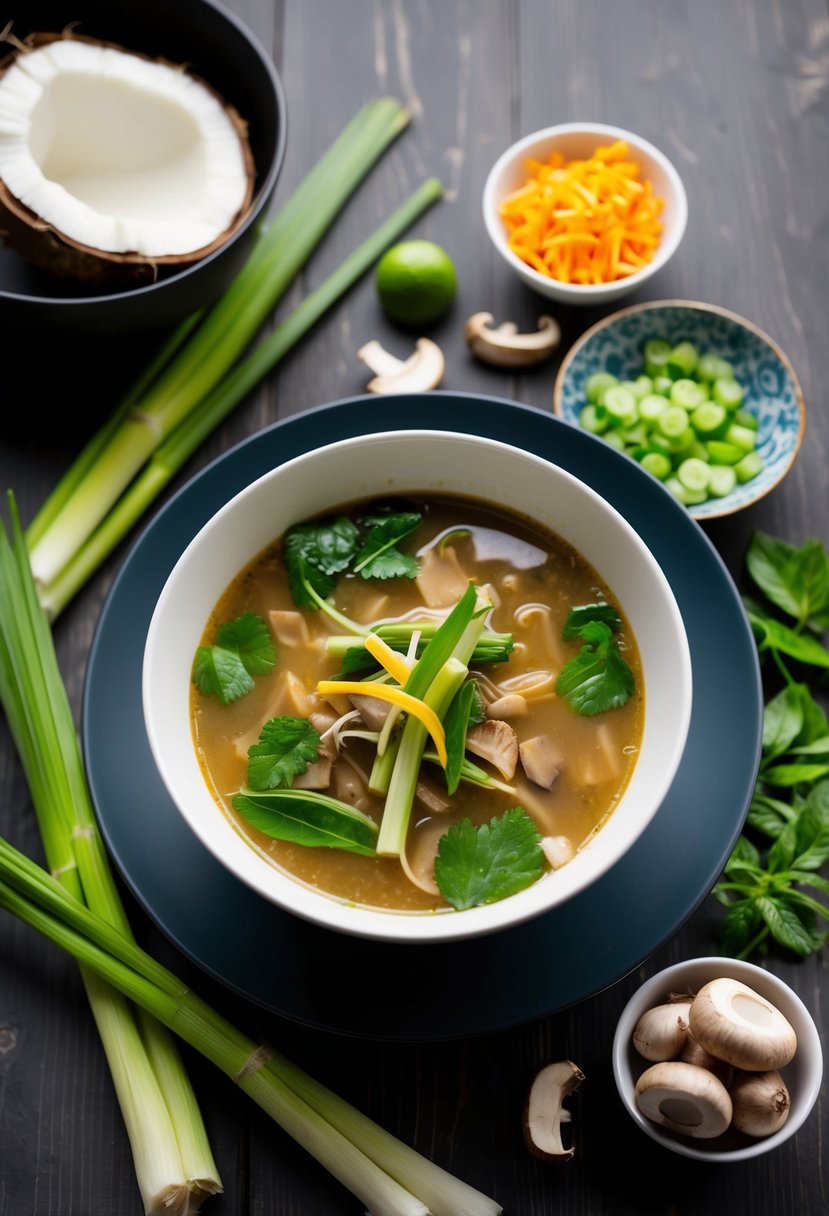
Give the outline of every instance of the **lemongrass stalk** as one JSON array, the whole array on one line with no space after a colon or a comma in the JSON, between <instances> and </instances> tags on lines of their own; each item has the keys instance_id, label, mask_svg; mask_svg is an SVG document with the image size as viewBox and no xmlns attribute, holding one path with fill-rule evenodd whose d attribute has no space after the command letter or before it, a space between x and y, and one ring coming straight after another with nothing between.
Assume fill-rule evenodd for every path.
<instances>
[{"instance_id":1,"label":"lemongrass stalk","mask_svg":"<svg viewBox=\"0 0 829 1216\"><path fill-rule=\"evenodd\" d=\"M82 934L0 881L0 904L75 957L84 967L97 972L103 979L168 1026L221 1069L304 1148L378 1216L429 1216L426 1206L351 1142L283 1081L274 1070L265 1070L266 1053L182 985L173 991L152 981Z\"/></svg>"},{"instance_id":2,"label":"lemongrass stalk","mask_svg":"<svg viewBox=\"0 0 829 1216\"><path fill-rule=\"evenodd\" d=\"M258 346L251 356L214 389L155 452L146 467L87 541L83 544L52 583L38 587L41 603L51 619L55 618L122 539L204 439L251 390L295 346L334 303L375 263L385 249L399 238L424 211L441 197L441 184L435 179L429 179L368 238ZM341 618L341 625L350 625L346 618Z\"/></svg>"},{"instance_id":3,"label":"lemongrass stalk","mask_svg":"<svg viewBox=\"0 0 829 1216\"><path fill-rule=\"evenodd\" d=\"M0 698L31 789L35 811L49 866L76 898L83 900L127 937L130 930L95 822L72 714L58 667L51 632L37 598L15 504L10 500L14 544L0 528ZM137 1182L150 1211L157 1211L156 1193L188 1195L191 1181L200 1189L217 1190L221 1185L196 1100L170 1036L162 1026L140 1013L140 1029L132 1012L120 998L112 999L97 986L88 990L135 1157Z\"/></svg>"},{"instance_id":4,"label":"lemongrass stalk","mask_svg":"<svg viewBox=\"0 0 829 1216\"><path fill-rule=\"evenodd\" d=\"M202 324L167 370L127 412L80 481L69 471L75 484L59 515L48 524L31 550L32 566L39 583L49 584L104 517L156 447L212 389L241 355L364 176L410 119L400 103L385 98L364 108L334 145L314 174L313 189L301 191L299 203L290 201L263 236L264 248L259 264L249 262L235 285L208 312Z\"/></svg>"},{"instance_id":5,"label":"lemongrass stalk","mask_svg":"<svg viewBox=\"0 0 829 1216\"><path fill-rule=\"evenodd\" d=\"M203 311L198 311L180 323L163 343L152 360L140 374L112 414L87 443L61 480L42 505L26 531L26 544L32 549L63 509L104 449L131 407L152 384L193 330L203 316Z\"/></svg>"},{"instance_id":6,"label":"lemongrass stalk","mask_svg":"<svg viewBox=\"0 0 829 1216\"><path fill-rule=\"evenodd\" d=\"M280 1122L284 1115L287 1088L377 1166L428 1205L431 1216L497 1216L501 1209L495 1202L422 1157L279 1054L258 1048L190 991L177 977L69 896L48 874L0 838L0 903L80 957L85 966L96 966L109 980L120 985L136 1002L144 1003L202 1053L208 1056ZM324 1124L315 1125L327 1136Z\"/></svg>"},{"instance_id":7,"label":"lemongrass stalk","mask_svg":"<svg viewBox=\"0 0 829 1216\"><path fill-rule=\"evenodd\" d=\"M404 725L392 772L376 847L379 856L399 856L404 849L420 766L427 738L426 728L415 718L410 716ZM468 669L465 663L456 658L450 658L440 670L423 698L424 703L442 720L452 700L468 675Z\"/></svg>"}]
</instances>

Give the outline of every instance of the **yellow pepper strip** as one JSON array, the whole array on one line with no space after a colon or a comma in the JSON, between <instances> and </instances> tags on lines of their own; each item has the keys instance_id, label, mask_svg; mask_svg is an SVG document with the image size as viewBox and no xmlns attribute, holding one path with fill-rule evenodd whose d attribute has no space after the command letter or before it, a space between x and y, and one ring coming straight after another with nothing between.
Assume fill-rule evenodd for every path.
<instances>
[{"instance_id":1,"label":"yellow pepper strip","mask_svg":"<svg viewBox=\"0 0 829 1216\"><path fill-rule=\"evenodd\" d=\"M411 666L403 656L389 646L376 634L370 633L365 636L365 648L400 685L404 685L411 674Z\"/></svg>"},{"instance_id":2,"label":"yellow pepper strip","mask_svg":"<svg viewBox=\"0 0 829 1216\"><path fill-rule=\"evenodd\" d=\"M440 720L431 708L418 698L406 693L399 687L384 684L349 681L332 680L319 682L316 691L323 696L334 694L354 694L373 697L390 702L419 720L433 740L441 765L446 767L447 759L444 730Z\"/></svg>"}]
</instances>

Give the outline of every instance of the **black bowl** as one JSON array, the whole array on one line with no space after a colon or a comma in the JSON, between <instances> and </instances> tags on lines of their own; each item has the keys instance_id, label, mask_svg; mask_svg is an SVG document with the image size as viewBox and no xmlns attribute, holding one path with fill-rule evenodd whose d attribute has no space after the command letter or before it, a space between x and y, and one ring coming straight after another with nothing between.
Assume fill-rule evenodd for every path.
<instances>
[{"instance_id":1,"label":"black bowl","mask_svg":"<svg viewBox=\"0 0 829 1216\"><path fill-rule=\"evenodd\" d=\"M238 19L210 0L40 0L26 0L18 14L10 6L14 34L22 39L31 32L56 32L73 23L79 33L114 42L127 49L185 64L212 85L247 120L256 173L253 203L248 217L227 242L198 262L144 287L104 289L67 284L31 267L12 249L0 248L0 325L32 334L120 334L166 327L218 298L250 254L261 218L272 198L283 158L287 128L283 88L270 58Z\"/></svg>"}]
</instances>

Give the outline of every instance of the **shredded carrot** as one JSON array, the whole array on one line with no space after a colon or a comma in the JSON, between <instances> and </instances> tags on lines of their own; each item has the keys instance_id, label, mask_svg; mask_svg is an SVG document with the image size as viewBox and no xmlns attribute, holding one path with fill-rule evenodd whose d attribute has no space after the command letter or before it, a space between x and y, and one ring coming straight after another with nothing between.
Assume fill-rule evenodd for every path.
<instances>
[{"instance_id":1,"label":"shredded carrot","mask_svg":"<svg viewBox=\"0 0 829 1216\"><path fill-rule=\"evenodd\" d=\"M324 696L334 693L347 695L356 694L373 697L390 702L419 720L433 740L441 765L445 768L447 761L447 756L444 730L440 720L431 708L421 700L405 692L400 687L370 682L368 683L357 681L333 680L319 682L315 691Z\"/></svg>"},{"instance_id":2,"label":"shredded carrot","mask_svg":"<svg viewBox=\"0 0 829 1216\"><path fill-rule=\"evenodd\" d=\"M400 685L404 685L411 674L411 665L405 657L392 649L376 634L369 633L365 638L365 648Z\"/></svg>"},{"instance_id":3,"label":"shredded carrot","mask_svg":"<svg viewBox=\"0 0 829 1216\"><path fill-rule=\"evenodd\" d=\"M660 215L664 200L654 195L651 181L639 181L640 166L628 158L628 144L623 140L606 147L597 147L591 159L566 161L562 154L554 151L547 162L529 160L526 165L529 181L502 201L500 212L507 229L509 247L527 264L552 279L583 284L610 282L637 272L653 258L662 230Z\"/></svg>"}]
</instances>

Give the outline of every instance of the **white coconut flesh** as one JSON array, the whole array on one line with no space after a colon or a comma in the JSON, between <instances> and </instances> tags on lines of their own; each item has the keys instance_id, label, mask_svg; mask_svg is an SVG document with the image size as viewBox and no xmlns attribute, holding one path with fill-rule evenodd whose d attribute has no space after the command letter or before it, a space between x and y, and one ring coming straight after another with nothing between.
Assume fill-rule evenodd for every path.
<instances>
[{"instance_id":1,"label":"white coconut flesh","mask_svg":"<svg viewBox=\"0 0 829 1216\"><path fill-rule=\"evenodd\" d=\"M247 200L249 178L244 149L237 128L217 95L183 70L104 45L70 39L61 39L21 54L0 80L0 175L10 193L58 232L83 245L110 253L136 253L147 258L188 254L211 244L230 227Z\"/></svg>"}]
</instances>

